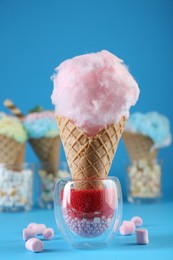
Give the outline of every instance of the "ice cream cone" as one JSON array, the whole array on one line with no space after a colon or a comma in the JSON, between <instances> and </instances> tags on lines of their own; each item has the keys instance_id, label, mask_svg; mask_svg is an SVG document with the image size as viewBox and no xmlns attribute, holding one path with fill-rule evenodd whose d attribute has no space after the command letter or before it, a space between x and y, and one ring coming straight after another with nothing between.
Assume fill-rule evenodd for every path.
<instances>
[{"instance_id":1,"label":"ice cream cone","mask_svg":"<svg viewBox=\"0 0 173 260\"><path fill-rule=\"evenodd\" d=\"M55 175L58 169L59 157L60 137L58 136L51 138L45 138L47 137L35 139L34 138L30 138L29 141L38 158L42 164L44 168L48 174L53 174Z\"/></svg>"},{"instance_id":2,"label":"ice cream cone","mask_svg":"<svg viewBox=\"0 0 173 260\"><path fill-rule=\"evenodd\" d=\"M13 170L20 170L22 169L22 165L20 165L24 162L25 152L25 141L24 143L20 143L11 138L8 137L4 135L0 135L0 163L3 163L7 164L8 168L12 169Z\"/></svg>"},{"instance_id":3,"label":"ice cream cone","mask_svg":"<svg viewBox=\"0 0 173 260\"><path fill-rule=\"evenodd\" d=\"M122 117L121 121L117 124L113 124L104 128L93 137L88 136L79 128L70 121L72 120L62 117L56 117L57 121L60 135L64 148L66 155L67 160L71 173L73 180L77 181L75 188L78 189L98 189L101 182L98 182L94 187L92 182L89 181L92 179L99 179L107 177L112 163L113 158L117 148L119 140L121 136L125 123L125 117ZM83 179L86 182L82 182Z\"/></svg>"},{"instance_id":4,"label":"ice cream cone","mask_svg":"<svg viewBox=\"0 0 173 260\"><path fill-rule=\"evenodd\" d=\"M38 158L42 164L43 168L45 169L48 174L56 174L58 169L59 158L60 142L60 138L58 134L57 136L53 137L47 137L33 138L29 138L29 141ZM8 99L4 101L4 104L11 112L14 115L20 120L24 122L26 118L19 108L17 108L11 100ZM49 113L46 117L51 117ZM36 116L35 118L36 122L38 119ZM37 107L38 110L41 107ZM36 110L32 111L33 112ZM48 113L50 112L45 112Z\"/></svg>"},{"instance_id":5,"label":"ice cream cone","mask_svg":"<svg viewBox=\"0 0 173 260\"><path fill-rule=\"evenodd\" d=\"M157 158L158 150L156 149L152 150L151 148L152 148L154 144L152 140L152 139L147 136L137 133L133 133L125 131L124 131L122 136L129 156L132 161L145 160L150 161L150 162Z\"/></svg>"}]
</instances>

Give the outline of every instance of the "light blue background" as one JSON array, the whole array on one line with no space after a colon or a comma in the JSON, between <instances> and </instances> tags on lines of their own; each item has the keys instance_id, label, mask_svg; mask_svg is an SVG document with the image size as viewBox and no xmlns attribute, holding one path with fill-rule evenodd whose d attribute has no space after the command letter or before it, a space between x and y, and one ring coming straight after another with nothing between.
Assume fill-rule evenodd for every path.
<instances>
[{"instance_id":1,"label":"light blue background","mask_svg":"<svg viewBox=\"0 0 173 260\"><path fill-rule=\"evenodd\" d=\"M173 0L123 0L119 1L115 0L36 0L0 0L0 87L1 91L0 100L0 110L5 110L2 104L4 99L9 98L13 100L21 109L25 113L31 108L38 104L43 105L46 109L53 108L51 104L50 97L52 90L52 83L49 78L53 72L55 67L62 61L73 56L107 49L123 59L138 82L141 90L140 98L137 104L131 111L137 111L146 112L155 110L168 116L173 126L173 104L172 106L173 93L172 89L173 81ZM167 201L173 198L173 149L171 147L160 150L159 157L163 162L163 189L164 197ZM122 184L123 191L125 196L125 168L128 157L121 141L115 158L112 167L110 174L118 176ZM28 145L26 159L31 162L36 161L36 157ZM64 153L61 151L61 159L64 160Z\"/></svg>"}]
</instances>

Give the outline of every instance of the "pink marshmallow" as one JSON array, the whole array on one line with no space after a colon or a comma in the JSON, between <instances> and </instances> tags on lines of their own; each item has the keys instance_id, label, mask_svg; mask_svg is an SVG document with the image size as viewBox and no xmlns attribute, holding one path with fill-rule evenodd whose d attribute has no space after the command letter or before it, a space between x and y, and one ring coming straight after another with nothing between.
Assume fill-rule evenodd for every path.
<instances>
[{"instance_id":1,"label":"pink marshmallow","mask_svg":"<svg viewBox=\"0 0 173 260\"><path fill-rule=\"evenodd\" d=\"M32 238L28 240L27 241L25 244L26 249L31 251L34 252L41 252L43 249L43 245L42 241L36 238Z\"/></svg>"},{"instance_id":2,"label":"pink marshmallow","mask_svg":"<svg viewBox=\"0 0 173 260\"><path fill-rule=\"evenodd\" d=\"M32 228L36 226L38 224L34 222L33 222L29 224L28 224L27 228Z\"/></svg>"},{"instance_id":3,"label":"pink marshmallow","mask_svg":"<svg viewBox=\"0 0 173 260\"><path fill-rule=\"evenodd\" d=\"M119 230L121 235L130 235L134 233L135 231L135 224L133 222L129 221L123 221L122 225L121 225Z\"/></svg>"},{"instance_id":4,"label":"pink marshmallow","mask_svg":"<svg viewBox=\"0 0 173 260\"><path fill-rule=\"evenodd\" d=\"M149 243L148 232L148 230L146 229L136 229L136 240L137 244L145 245Z\"/></svg>"},{"instance_id":5,"label":"pink marshmallow","mask_svg":"<svg viewBox=\"0 0 173 260\"><path fill-rule=\"evenodd\" d=\"M37 234L37 235L42 234L43 234L46 229L46 225L44 224L37 224L36 230Z\"/></svg>"},{"instance_id":6,"label":"pink marshmallow","mask_svg":"<svg viewBox=\"0 0 173 260\"><path fill-rule=\"evenodd\" d=\"M46 225L44 224L30 223L27 228L33 229L35 231L36 235L44 234L42 233L45 231L46 227Z\"/></svg>"},{"instance_id":7,"label":"pink marshmallow","mask_svg":"<svg viewBox=\"0 0 173 260\"><path fill-rule=\"evenodd\" d=\"M51 240L54 236L54 230L52 228L48 228L44 230L43 235L44 239L49 240Z\"/></svg>"},{"instance_id":8,"label":"pink marshmallow","mask_svg":"<svg viewBox=\"0 0 173 260\"><path fill-rule=\"evenodd\" d=\"M26 241L31 238L35 238L36 236L35 230L34 230L30 228L27 228L23 229L23 240Z\"/></svg>"},{"instance_id":9,"label":"pink marshmallow","mask_svg":"<svg viewBox=\"0 0 173 260\"><path fill-rule=\"evenodd\" d=\"M143 225L143 221L141 217L137 216L135 216L130 220L135 224L136 228L138 226L142 226Z\"/></svg>"}]
</instances>

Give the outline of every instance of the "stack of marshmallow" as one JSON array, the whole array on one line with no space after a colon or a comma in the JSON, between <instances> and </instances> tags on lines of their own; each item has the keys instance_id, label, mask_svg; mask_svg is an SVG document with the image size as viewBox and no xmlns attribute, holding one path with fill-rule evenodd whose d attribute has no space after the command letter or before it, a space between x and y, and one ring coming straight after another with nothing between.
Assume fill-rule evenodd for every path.
<instances>
[{"instance_id":1,"label":"stack of marshmallow","mask_svg":"<svg viewBox=\"0 0 173 260\"><path fill-rule=\"evenodd\" d=\"M32 194L33 178L33 174L32 170L28 169L24 169L21 171L16 171L8 169L7 169L4 164L0 165L0 210L5 210L12 209L10 210L23 209L28 210L31 208L32 204Z\"/></svg>"},{"instance_id":2,"label":"stack of marshmallow","mask_svg":"<svg viewBox=\"0 0 173 260\"><path fill-rule=\"evenodd\" d=\"M131 203L136 200L159 198L161 195L161 168L160 164L157 159L159 149L165 147L169 146L171 144L172 138L169 119L165 116L157 112L150 112L145 114L137 112L137 113L132 114L126 123L123 137L127 149L131 164L128 168L128 175L130 183L129 197L128 198Z\"/></svg>"},{"instance_id":3,"label":"stack of marshmallow","mask_svg":"<svg viewBox=\"0 0 173 260\"><path fill-rule=\"evenodd\" d=\"M134 200L131 198L155 198L160 197L161 189L161 167L156 161L151 164L144 160L140 160L138 161L134 161L130 167L128 167L128 175L130 183L130 190L129 201Z\"/></svg>"},{"instance_id":4,"label":"stack of marshmallow","mask_svg":"<svg viewBox=\"0 0 173 260\"><path fill-rule=\"evenodd\" d=\"M135 216L129 221L123 221L123 222L119 229L120 234L124 236L126 235L130 235L134 233L136 233L136 240L137 244L141 244L145 245L149 243L148 234L148 230L143 228L137 228L143 225L143 220L139 216Z\"/></svg>"},{"instance_id":5,"label":"stack of marshmallow","mask_svg":"<svg viewBox=\"0 0 173 260\"><path fill-rule=\"evenodd\" d=\"M41 252L43 249L43 242L35 236L40 235L42 235L45 240L51 240L54 236L54 231L52 228L48 228L43 224L31 223L26 227L28 228L23 229L23 240L26 241L25 245L26 249L27 249L34 252Z\"/></svg>"},{"instance_id":6,"label":"stack of marshmallow","mask_svg":"<svg viewBox=\"0 0 173 260\"><path fill-rule=\"evenodd\" d=\"M41 192L39 200L39 206L42 208L49 208L47 209L53 208L53 201L54 187L57 180L61 178L65 178L69 177L69 172L61 170L58 170L55 175L49 174L43 169L41 169L40 171L39 169L39 173L41 184Z\"/></svg>"}]
</instances>

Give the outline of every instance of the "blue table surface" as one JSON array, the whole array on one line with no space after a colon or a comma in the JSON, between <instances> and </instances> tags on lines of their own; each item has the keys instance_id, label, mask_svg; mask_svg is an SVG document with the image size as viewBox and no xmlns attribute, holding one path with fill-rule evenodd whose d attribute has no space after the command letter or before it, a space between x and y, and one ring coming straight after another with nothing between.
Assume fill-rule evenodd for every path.
<instances>
[{"instance_id":1,"label":"blue table surface","mask_svg":"<svg viewBox=\"0 0 173 260\"><path fill-rule=\"evenodd\" d=\"M119 234L115 237L112 243L108 248L91 250L81 250L73 249L64 242L56 226L53 210L47 210L35 209L29 212L11 213L0 213L0 260L21 259L43 259L61 259L65 260L68 259L72 260L83 259L121 259L125 260L134 259L146 260L155 259L173 260L173 202L166 202L161 204L152 204L136 205L124 204L123 215L123 219L130 219L133 215L138 215L142 217L144 221L143 227L147 228L149 232L149 237L150 243L147 245L137 245L135 239L135 235L127 236L122 236ZM55 228L55 237L50 241L43 241L45 250L40 253L33 253L25 249L24 242L22 239L22 230L31 222L44 223L49 227Z\"/></svg>"}]
</instances>

